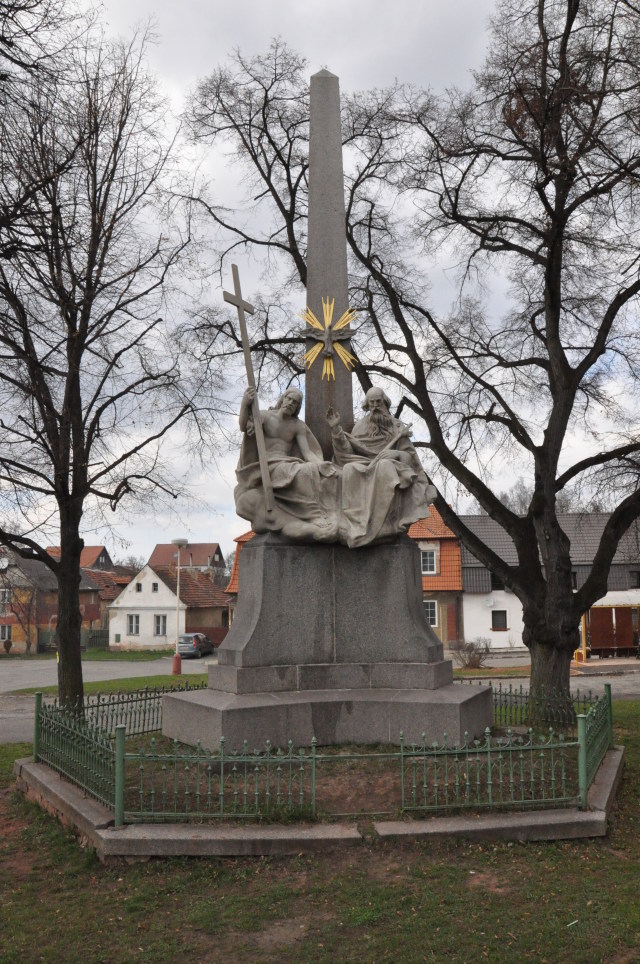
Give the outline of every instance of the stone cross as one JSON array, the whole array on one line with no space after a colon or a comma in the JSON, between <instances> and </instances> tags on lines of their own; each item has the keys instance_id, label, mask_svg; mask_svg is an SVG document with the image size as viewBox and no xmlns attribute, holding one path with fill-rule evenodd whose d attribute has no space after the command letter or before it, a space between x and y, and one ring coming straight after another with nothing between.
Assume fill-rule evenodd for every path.
<instances>
[{"instance_id":1,"label":"stone cross","mask_svg":"<svg viewBox=\"0 0 640 964\"><path fill-rule=\"evenodd\" d=\"M339 85L338 77L325 69L311 76L310 97L309 193L307 278L306 346L307 358L311 352L314 359L321 353L326 364L308 364L305 395L305 421L321 445L326 459L332 459L331 433L326 420L326 411L330 406L340 413L342 426L349 432L353 425L352 377L348 365L355 361L349 350L350 331L348 325L353 316L348 309L348 285ZM332 320L327 324L329 307Z\"/></svg>"},{"instance_id":2,"label":"stone cross","mask_svg":"<svg viewBox=\"0 0 640 964\"><path fill-rule=\"evenodd\" d=\"M242 299L238 268L234 263L231 268L234 285L234 293L223 291L223 297L225 301L235 306L237 310L242 341L248 386L255 390L256 386L251 356L251 352L245 317L245 313L250 314L254 313L253 305ZM255 437L265 498L265 505L267 513L272 514L274 510L274 499L260 413L257 394L252 402L252 412Z\"/></svg>"}]
</instances>

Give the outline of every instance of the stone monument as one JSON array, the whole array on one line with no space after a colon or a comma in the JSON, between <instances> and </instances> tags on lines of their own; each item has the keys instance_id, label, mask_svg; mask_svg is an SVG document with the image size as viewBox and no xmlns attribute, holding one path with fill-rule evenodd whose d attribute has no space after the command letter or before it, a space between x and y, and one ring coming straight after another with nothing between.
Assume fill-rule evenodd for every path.
<instances>
[{"instance_id":1,"label":"stone monument","mask_svg":"<svg viewBox=\"0 0 640 964\"><path fill-rule=\"evenodd\" d=\"M288 389L270 409L260 409L254 381L245 315L254 311L242 295L237 267L233 267L234 290L223 295L237 310L244 348L248 382L238 418L243 436L235 491L236 509L258 534L244 546L239 562L238 605L231 630L218 650L218 666L210 666L208 689L164 697L163 732L173 738L215 749L222 735L228 748L283 744L307 745L314 736L320 744L398 742L401 730L407 740L462 739L466 730L475 737L492 721L491 688L453 685L451 662L443 660L443 649L424 615L418 547L405 535L410 524L428 513L427 504L435 495L411 441L411 428L390 415L390 401L381 388L373 387L365 395L363 417L354 423L351 378L350 324L356 313L349 311L338 78L324 70L311 78L310 190L307 325L305 423L298 417L304 400L298 389Z\"/></svg>"}]
</instances>

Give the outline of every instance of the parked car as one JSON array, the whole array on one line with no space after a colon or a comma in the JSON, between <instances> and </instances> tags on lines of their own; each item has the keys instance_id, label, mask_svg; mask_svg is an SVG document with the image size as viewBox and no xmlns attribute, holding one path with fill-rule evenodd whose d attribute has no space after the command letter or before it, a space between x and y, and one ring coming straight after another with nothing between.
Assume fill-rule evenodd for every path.
<instances>
[{"instance_id":1,"label":"parked car","mask_svg":"<svg viewBox=\"0 0 640 964\"><path fill-rule=\"evenodd\" d=\"M212 641L205 635L201 633L187 633L179 636L178 641L178 652L181 657L187 657L200 658L207 654L213 653L214 649Z\"/></svg>"}]
</instances>

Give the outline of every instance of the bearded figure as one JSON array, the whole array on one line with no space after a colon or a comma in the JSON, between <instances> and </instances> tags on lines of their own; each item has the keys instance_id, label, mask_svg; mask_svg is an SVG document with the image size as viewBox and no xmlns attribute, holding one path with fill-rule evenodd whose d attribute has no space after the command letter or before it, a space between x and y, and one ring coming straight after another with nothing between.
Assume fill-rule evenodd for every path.
<instances>
[{"instance_id":1,"label":"bearded figure","mask_svg":"<svg viewBox=\"0 0 640 964\"><path fill-rule=\"evenodd\" d=\"M413 522L428 515L427 505L435 498L436 492L426 475L411 440L411 428L391 415L389 398L382 389L373 387L367 392L363 406L366 415L356 423L352 433L345 432L340 425L340 415L331 408L326 414L332 433L335 465L342 467L341 516L339 541L354 548L391 538L406 531Z\"/></svg>"}]
</instances>

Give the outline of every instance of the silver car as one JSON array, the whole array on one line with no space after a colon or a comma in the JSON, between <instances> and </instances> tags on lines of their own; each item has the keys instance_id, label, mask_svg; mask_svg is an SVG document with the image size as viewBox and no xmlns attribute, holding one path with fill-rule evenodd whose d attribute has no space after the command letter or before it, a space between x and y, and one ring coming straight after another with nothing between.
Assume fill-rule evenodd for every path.
<instances>
[{"instance_id":1,"label":"silver car","mask_svg":"<svg viewBox=\"0 0 640 964\"><path fill-rule=\"evenodd\" d=\"M186 633L179 636L178 641L178 654L183 658L187 657L200 658L207 654L213 653L214 649L212 641L205 635L201 633Z\"/></svg>"}]
</instances>

